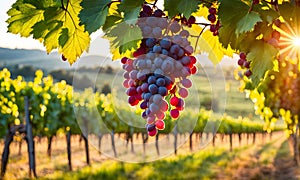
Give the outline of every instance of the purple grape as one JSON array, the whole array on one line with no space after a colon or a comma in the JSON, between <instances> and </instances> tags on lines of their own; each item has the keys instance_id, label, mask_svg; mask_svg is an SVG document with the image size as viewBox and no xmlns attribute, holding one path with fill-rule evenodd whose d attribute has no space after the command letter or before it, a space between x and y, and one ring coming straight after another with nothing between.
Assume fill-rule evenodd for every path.
<instances>
[{"instance_id":1,"label":"purple grape","mask_svg":"<svg viewBox=\"0 0 300 180\"><path fill-rule=\"evenodd\" d=\"M177 21L173 21L173 22L170 26L170 30L174 33L176 33L180 31L181 27L178 23Z\"/></svg>"},{"instance_id":2,"label":"purple grape","mask_svg":"<svg viewBox=\"0 0 300 180\"><path fill-rule=\"evenodd\" d=\"M162 10L158 9L154 11L153 15L156 17L162 17L164 14Z\"/></svg>"},{"instance_id":3,"label":"purple grape","mask_svg":"<svg viewBox=\"0 0 300 180\"><path fill-rule=\"evenodd\" d=\"M128 99L128 103L132 105L134 103L135 103L136 100L134 96L130 96Z\"/></svg>"},{"instance_id":4,"label":"purple grape","mask_svg":"<svg viewBox=\"0 0 300 180\"><path fill-rule=\"evenodd\" d=\"M211 32L215 32L217 29L216 25L212 24L211 26L210 24L210 30Z\"/></svg>"},{"instance_id":5,"label":"purple grape","mask_svg":"<svg viewBox=\"0 0 300 180\"><path fill-rule=\"evenodd\" d=\"M146 111L147 110L143 111L142 116L142 118L146 119L147 118Z\"/></svg>"},{"instance_id":6,"label":"purple grape","mask_svg":"<svg viewBox=\"0 0 300 180\"><path fill-rule=\"evenodd\" d=\"M167 94L167 88L163 86L160 86L158 89L158 93L162 96L166 96Z\"/></svg>"},{"instance_id":7,"label":"purple grape","mask_svg":"<svg viewBox=\"0 0 300 180\"><path fill-rule=\"evenodd\" d=\"M156 43L154 38L148 38L146 41L146 45L148 48L152 48L155 44ZM148 52L148 54L149 54L149 53Z\"/></svg>"},{"instance_id":8,"label":"purple grape","mask_svg":"<svg viewBox=\"0 0 300 180\"><path fill-rule=\"evenodd\" d=\"M147 101L149 101L152 95L151 93L143 93L143 95L142 95L144 100Z\"/></svg>"},{"instance_id":9,"label":"purple grape","mask_svg":"<svg viewBox=\"0 0 300 180\"><path fill-rule=\"evenodd\" d=\"M159 21L157 25L159 25L157 26L163 29L166 29L168 25L168 23L167 18L159 18Z\"/></svg>"},{"instance_id":10,"label":"purple grape","mask_svg":"<svg viewBox=\"0 0 300 180\"><path fill-rule=\"evenodd\" d=\"M162 54L168 56L169 52L165 49L162 49Z\"/></svg>"},{"instance_id":11,"label":"purple grape","mask_svg":"<svg viewBox=\"0 0 300 180\"><path fill-rule=\"evenodd\" d=\"M135 87L131 87L127 89L126 93L128 96L132 96L136 94L137 94L136 89Z\"/></svg>"},{"instance_id":12,"label":"purple grape","mask_svg":"<svg viewBox=\"0 0 300 180\"><path fill-rule=\"evenodd\" d=\"M159 106L154 103L151 103L149 107L150 111L156 114L160 109L161 108L157 107Z\"/></svg>"},{"instance_id":13,"label":"purple grape","mask_svg":"<svg viewBox=\"0 0 300 180\"><path fill-rule=\"evenodd\" d=\"M143 101L140 105L141 110L142 109L146 109L148 106L148 102L147 101Z\"/></svg>"},{"instance_id":14,"label":"purple grape","mask_svg":"<svg viewBox=\"0 0 300 180\"><path fill-rule=\"evenodd\" d=\"M183 65L185 66L189 64L190 64L190 60L189 56L185 56L180 60Z\"/></svg>"},{"instance_id":15,"label":"purple grape","mask_svg":"<svg viewBox=\"0 0 300 180\"><path fill-rule=\"evenodd\" d=\"M190 16L188 20L188 24L195 24L196 20L197 19L193 16Z\"/></svg>"},{"instance_id":16,"label":"purple grape","mask_svg":"<svg viewBox=\"0 0 300 180\"><path fill-rule=\"evenodd\" d=\"M161 46L157 45L156 44L153 48L153 52L156 53L160 53L162 49L161 50Z\"/></svg>"},{"instance_id":17,"label":"purple grape","mask_svg":"<svg viewBox=\"0 0 300 180\"><path fill-rule=\"evenodd\" d=\"M152 32L155 38L160 38L162 35L162 29L160 27L157 27L153 28Z\"/></svg>"},{"instance_id":18,"label":"purple grape","mask_svg":"<svg viewBox=\"0 0 300 180\"><path fill-rule=\"evenodd\" d=\"M143 12L144 12L149 15L153 14L152 13L152 8L150 6L146 5L144 5L143 8Z\"/></svg>"},{"instance_id":19,"label":"purple grape","mask_svg":"<svg viewBox=\"0 0 300 180\"><path fill-rule=\"evenodd\" d=\"M152 33L152 28L148 26L144 26L142 29L142 32L146 35L148 35Z\"/></svg>"},{"instance_id":20,"label":"purple grape","mask_svg":"<svg viewBox=\"0 0 300 180\"><path fill-rule=\"evenodd\" d=\"M216 14L216 8L211 7L210 9L209 7L209 13L212 14Z\"/></svg>"},{"instance_id":21,"label":"purple grape","mask_svg":"<svg viewBox=\"0 0 300 180\"><path fill-rule=\"evenodd\" d=\"M242 67L243 67L244 62L247 62L243 59L239 59L238 61L238 65Z\"/></svg>"},{"instance_id":22,"label":"purple grape","mask_svg":"<svg viewBox=\"0 0 300 180\"><path fill-rule=\"evenodd\" d=\"M190 79L183 79L182 78L181 83L184 87L189 88L192 86L192 83Z\"/></svg>"},{"instance_id":23,"label":"purple grape","mask_svg":"<svg viewBox=\"0 0 300 180\"><path fill-rule=\"evenodd\" d=\"M184 37L188 37L190 35L188 31L186 30L182 30L180 33L180 35Z\"/></svg>"},{"instance_id":24,"label":"purple grape","mask_svg":"<svg viewBox=\"0 0 300 180\"><path fill-rule=\"evenodd\" d=\"M155 124L148 124L146 125L147 131L151 131L155 130L156 126Z\"/></svg>"},{"instance_id":25,"label":"purple grape","mask_svg":"<svg viewBox=\"0 0 300 180\"><path fill-rule=\"evenodd\" d=\"M149 85L148 89L151 94L156 94L158 90L158 87L154 84L150 84L152 85Z\"/></svg>"},{"instance_id":26,"label":"purple grape","mask_svg":"<svg viewBox=\"0 0 300 180\"><path fill-rule=\"evenodd\" d=\"M154 76L150 76L148 79L148 83L149 85L152 84L156 83L156 77Z\"/></svg>"},{"instance_id":27,"label":"purple grape","mask_svg":"<svg viewBox=\"0 0 300 180\"><path fill-rule=\"evenodd\" d=\"M180 88L179 90L179 94L182 98L186 98L188 95L188 90L185 88Z\"/></svg>"},{"instance_id":28,"label":"purple grape","mask_svg":"<svg viewBox=\"0 0 300 180\"><path fill-rule=\"evenodd\" d=\"M160 46L165 49L169 49L171 46L171 42L167 39L162 39L160 42Z\"/></svg>"},{"instance_id":29,"label":"purple grape","mask_svg":"<svg viewBox=\"0 0 300 180\"><path fill-rule=\"evenodd\" d=\"M148 92L148 83L143 83L141 86L141 90L144 92Z\"/></svg>"},{"instance_id":30,"label":"purple grape","mask_svg":"<svg viewBox=\"0 0 300 180\"><path fill-rule=\"evenodd\" d=\"M250 68L250 62L249 61L245 61L243 64L244 67L246 68Z\"/></svg>"},{"instance_id":31,"label":"purple grape","mask_svg":"<svg viewBox=\"0 0 300 180\"><path fill-rule=\"evenodd\" d=\"M249 68L244 74L248 77L252 75L252 72Z\"/></svg>"},{"instance_id":32,"label":"purple grape","mask_svg":"<svg viewBox=\"0 0 300 180\"><path fill-rule=\"evenodd\" d=\"M159 78L156 80L156 84L159 86L164 86L165 84L165 79L163 78Z\"/></svg>"},{"instance_id":33,"label":"purple grape","mask_svg":"<svg viewBox=\"0 0 300 180\"><path fill-rule=\"evenodd\" d=\"M180 48L181 47L177 44L175 44L171 46L170 51L171 54L177 54L179 52ZM174 57L174 59L175 59L175 58Z\"/></svg>"},{"instance_id":34,"label":"purple grape","mask_svg":"<svg viewBox=\"0 0 300 180\"><path fill-rule=\"evenodd\" d=\"M181 48L180 48L177 54L178 57L182 57L184 54L184 50Z\"/></svg>"},{"instance_id":35,"label":"purple grape","mask_svg":"<svg viewBox=\"0 0 300 180\"><path fill-rule=\"evenodd\" d=\"M207 18L208 18L208 20L212 23L216 22L216 16L213 14L209 14Z\"/></svg>"}]
</instances>

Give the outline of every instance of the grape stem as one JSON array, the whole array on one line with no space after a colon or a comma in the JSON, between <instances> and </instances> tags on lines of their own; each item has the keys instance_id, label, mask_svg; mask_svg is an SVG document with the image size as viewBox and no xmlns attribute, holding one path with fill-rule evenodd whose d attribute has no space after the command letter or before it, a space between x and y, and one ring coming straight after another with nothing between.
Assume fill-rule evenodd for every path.
<instances>
[{"instance_id":1,"label":"grape stem","mask_svg":"<svg viewBox=\"0 0 300 180\"><path fill-rule=\"evenodd\" d=\"M153 2L153 6L152 9L156 7L156 2L157 4L158 0L155 0L154 4Z\"/></svg>"},{"instance_id":2,"label":"grape stem","mask_svg":"<svg viewBox=\"0 0 300 180\"><path fill-rule=\"evenodd\" d=\"M194 24L207 26L213 25L209 23L195 23Z\"/></svg>"},{"instance_id":3,"label":"grape stem","mask_svg":"<svg viewBox=\"0 0 300 180\"><path fill-rule=\"evenodd\" d=\"M197 37L197 38L194 49L195 49L195 52L200 38L207 26L208 26L210 25L205 25Z\"/></svg>"},{"instance_id":4,"label":"grape stem","mask_svg":"<svg viewBox=\"0 0 300 180\"><path fill-rule=\"evenodd\" d=\"M62 7L61 7L65 12L66 10L66 12L70 17L75 28L76 30L77 28L77 26L72 16L68 10L69 0L67 0L67 4L65 8L63 0L61 0Z\"/></svg>"}]
</instances>

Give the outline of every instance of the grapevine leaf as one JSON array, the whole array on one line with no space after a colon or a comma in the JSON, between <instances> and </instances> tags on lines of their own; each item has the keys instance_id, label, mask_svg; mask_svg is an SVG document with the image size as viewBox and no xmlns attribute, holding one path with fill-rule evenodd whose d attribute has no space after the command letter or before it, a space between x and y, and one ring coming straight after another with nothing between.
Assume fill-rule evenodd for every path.
<instances>
[{"instance_id":1,"label":"grapevine leaf","mask_svg":"<svg viewBox=\"0 0 300 180\"><path fill-rule=\"evenodd\" d=\"M238 22L247 14L250 7L246 4L243 2L239 0L220 0L220 4L218 12L219 19L220 19L222 26L219 33L220 33L220 41L226 49L230 44L232 48L237 49L236 45L238 44L238 38L235 33L235 31L237 28L237 22Z\"/></svg>"},{"instance_id":2,"label":"grapevine leaf","mask_svg":"<svg viewBox=\"0 0 300 180\"><path fill-rule=\"evenodd\" d=\"M50 30L48 34L44 37L44 44L46 47L48 54L52 49L59 48L59 52L63 54L68 60L70 64L74 63L79 56L88 48L90 40L89 33L85 31L84 26L79 24L79 20L78 15L81 9L80 2L82 1L78 0L76 1L69 1L69 3L66 10L59 8L49 8L45 11L44 16L45 20L47 24L51 24L58 21L62 23L62 26L57 25L54 29Z\"/></svg>"},{"instance_id":3,"label":"grapevine leaf","mask_svg":"<svg viewBox=\"0 0 300 180\"><path fill-rule=\"evenodd\" d=\"M191 0L187 1L185 0L181 0L177 7L177 10L183 14L186 18L189 18L192 13L197 11L198 7L200 3L200 1L196 0Z\"/></svg>"},{"instance_id":4,"label":"grapevine leaf","mask_svg":"<svg viewBox=\"0 0 300 180\"><path fill-rule=\"evenodd\" d=\"M125 23L120 23L122 24L118 24L105 33L105 39L106 37L110 41L112 49L113 59L114 59L119 56L115 56L116 53L116 55L126 53L127 51L131 51L138 48L138 43L142 38L142 34L140 29L136 26L132 26Z\"/></svg>"},{"instance_id":5,"label":"grapevine leaf","mask_svg":"<svg viewBox=\"0 0 300 180\"><path fill-rule=\"evenodd\" d=\"M83 9L80 12L79 17L81 21L80 24L86 25L85 26L85 30L89 32L89 34L90 34L96 31L104 24L106 17L108 13L108 9L109 9L108 5L110 2L110 0L100 0L102 1L96 0L83 0L80 5L81 5Z\"/></svg>"},{"instance_id":6,"label":"grapevine leaf","mask_svg":"<svg viewBox=\"0 0 300 180\"><path fill-rule=\"evenodd\" d=\"M251 67L253 74L251 77L251 79L255 87L259 84L262 78L264 78L266 71L271 70L273 67L273 60L274 58L277 54L278 53L278 49L260 40L256 42L255 46L252 46L252 47L249 54L247 56L247 60L251 61Z\"/></svg>"},{"instance_id":7,"label":"grapevine leaf","mask_svg":"<svg viewBox=\"0 0 300 180\"><path fill-rule=\"evenodd\" d=\"M62 29L62 30L58 39L59 41L59 46L60 44L63 48L64 47L68 40L69 39L68 30L69 29L66 28Z\"/></svg>"},{"instance_id":8,"label":"grapevine leaf","mask_svg":"<svg viewBox=\"0 0 300 180\"><path fill-rule=\"evenodd\" d=\"M10 17L6 22L9 24L8 27L8 32L14 33L15 34L19 34L22 36L26 37L30 36L32 30L32 26L43 19L43 16L44 10L39 9L31 4L25 3L24 4L22 0L18 0L7 13Z\"/></svg>"},{"instance_id":9,"label":"grapevine leaf","mask_svg":"<svg viewBox=\"0 0 300 180\"><path fill-rule=\"evenodd\" d=\"M64 56L68 59L69 63L73 64L76 60L83 52L85 50L89 47L90 39L89 35L88 33L83 31L84 30L77 30L77 29L73 32L69 32L69 38L65 44L59 44L65 46L60 47L60 52L64 54Z\"/></svg>"},{"instance_id":10,"label":"grapevine leaf","mask_svg":"<svg viewBox=\"0 0 300 180\"><path fill-rule=\"evenodd\" d=\"M37 39L45 37L49 31L47 27L47 23L45 21L41 21L37 23L31 28L33 29L32 34L33 34L33 38Z\"/></svg>"},{"instance_id":11,"label":"grapevine leaf","mask_svg":"<svg viewBox=\"0 0 300 180\"><path fill-rule=\"evenodd\" d=\"M260 4L256 4L258 5L253 6L253 11L258 12L262 20L271 24L274 20L278 18L279 16L278 12L276 11L272 8L265 2L261 1L263 2Z\"/></svg>"},{"instance_id":12,"label":"grapevine leaf","mask_svg":"<svg viewBox=\"0 0 300 180\"><path fill-rule=\"evenodd\" d=\"M164 3L164 10L168 12L168 16L171 18L179 14L181 12L179 11L178 11L177 7L180 2L180 0L165 0Z\"/></svg>"},{"instance_id":13,"label":"grapevine leaf","mask_svg":"<svg viewBox=\"0 0 300 180\"><path fill-rule=\"evenodd\" d=\"M208 53L208 56L210 60L211 60L213 64L217 64L221 61L225 54L226 55L231 56L233 55L233 51L230 47L230 45L227 49L223 48L219 41L219 37L217 36L213 36L213 35L210 31L206 30L202 35L202 38L198 44L200 48L200 52L204 52ZM196 51L198 48L197 46L197 48Z\"/></svg>"},{"instance_id":14,"label":"grapevine leaf","mask_svg":"<svg viewBox=\"0 0 300 180\"><path fill-rule=\"evenodd\" d=\"M299 6L294 6L287 2L282 3L284 4L279 5L279 8L280 14L284 19L286 21L293 27L297 27L299 24L300 8Z\"/></svg>"},{"instance_id":15,"label":"grapevine leaf","mask_svg":"<svg viewBox=\"0 0 300 180\"><path fill-rule=\"evenodd\" d=\"M44 38L44 43L43 43L46 48L46 51L49 52L53 49L55 49L59 47L58 39L59 39L61 31L62 23L63 22L58 22L56 26L54 27L56 28L51 29Z\"/></svg>"},{"instance_id":16,"label":"grapevine leaf","mask_svg":"<svg viewBox=\"0 0 300 180\"><path fill-rule=\"evenodd\" d=\"M283 4L279 5L279 7L280 15L286 20L291 20L289 19L293 18L294 12L295 14L295 9L293 5L291 3L285 2Z\"/></svg>"},{"instance_id":17,"label":"grapevine leaf","mask_svg":"<svg viewBox=\"0 0 300 180\"><path fill-rule=\"evenodd\" d=\"M109 15L111 16L107 16L106 19L105 23L104 23L102 28L103 30L104 31L105 31L109 28L113 26L122 21L123 18L121 16L117 15Z\"/></svg>"},{"instance_id":18,"label":"grapevine leaf","mask_svg":"<svg viewBox=\"0 0 300 180\"><path fill-rule=\"evenodd\" d=\"M241 18L237 24L237 27L235 33L238 35L242 33L248 32L254 29L254 27L257 23L262 21L262 20L259 15L258 13L252 11L252 12L247 13L242 19Z\"/></svg>"},{"instance_id":19,"label":"grapevine leaf","mask_svg":"<svg viewBox=\"0 0 300 180\"><path fill-rule=\"evenodd\" d=\"M127 21L129 21L138 18L141 8L141 7L144 2L144 0L123 0L118 6L119 9L124 12L124 20Z\"/></svg>"}]
</instances>

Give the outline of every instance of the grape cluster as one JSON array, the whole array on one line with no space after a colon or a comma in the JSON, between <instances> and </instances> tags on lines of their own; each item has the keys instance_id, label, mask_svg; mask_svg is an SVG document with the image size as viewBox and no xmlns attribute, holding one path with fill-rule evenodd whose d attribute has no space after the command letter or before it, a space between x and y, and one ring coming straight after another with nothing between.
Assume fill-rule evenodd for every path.
<instances>
[{"instance_id":1,"label":"grape cluster","mask_svg":"<svg viewBox=\"0 0 300 180\"><path fill-rule=\"evenodd\" d=\"M217 12L217 9L213 7L210 7L209 10L209 14L207 18L208 18L208 19L211 23L210 27L210 31L212 32L214 36L217 36L219 34L219 30L221 26L220 23L219 19L218 21L216 16Z\"/></svg>"},{"instance_id":2,"label":"grape cluster","mask_svg":"<svg viewBox=\"0 0 300 180\"><path fill-rule=\"evenodd\" d=\"M187 20L187 18L183 16L184 17L182 17L179 19L174 19L179 22L180 21L182 25L189 26L187 27L192 27L192 25L196 23L196 18L194 16L190 16Z\"/></svg>"},{"instance_id":3,"label":"grape cluster","mask_svg":"<svg viewBox=\"0 0 300 180\"><path fill-rule=\"evenodd\" d=\"M252 71L250 69L250 63L248 60L247 62L246 55L244 52L241 52L239 56L240 58L238 61L238 65L242 67L242 68L246 68L247 69L244 73L244 75L248 77L252 75Z\"/></svg>"},{"instance_id":4,"label":"grape cluster","mask_svg":"<svg viewBox=\"0 0 300 180\"><path fill-rule=\"evenodd\" d=\"M120 60L123 64L124 74L124 79L123 86L127 88L126 93L128 96L128 103L132 106L139 106L143 111L142 116L147 122L146 128L150 136L156 136L157 130L161 130L165 128L164 120L168 111L171 117L175 119L179 117L180 113L184 108L184 100L189 94L188 89L193 85L188 76L197 73L196 59L192 54L194 50L187 38L189 37L189 32L183 29L180 23L174 19L170 20L165 17L163 13L159 14L159 19L157 14L158 10L153 11L150 6L144 5L143 9L139 16L147 18L140 18L137 23L142 32L143 38L139 48L133 54L134 58L132 59L125 57Z\"/></svg>"}]
</instances>

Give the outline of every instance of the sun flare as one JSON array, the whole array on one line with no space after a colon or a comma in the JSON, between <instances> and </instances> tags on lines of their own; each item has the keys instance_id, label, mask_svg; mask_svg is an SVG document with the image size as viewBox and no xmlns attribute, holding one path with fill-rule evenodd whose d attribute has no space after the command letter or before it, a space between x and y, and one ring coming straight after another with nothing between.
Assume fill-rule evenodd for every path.
<instances>
[{"instance_id":1,"label":"sun flare","mask_svg":"<svg viewBox=\"0 0 300 180\"><path fill-rule=\"evenodd\" d=\"M298 24L296 26L294 25L293 27L287 23L285 22L283 26L283 29L280 28L276 29L280 32L281 36L279 41L280 53L281 55L291 57L289 58L296 59L294 58L298 59L300 54L300 30Z\"/></svg>"},{"instance_id":2,"label":"sun flare","mask_svg":"<svg viewBox=\"0 0 300 180\"><path fill-rule=\"evenodd\" d=\"M293 46L300 48L300 37L296 36L297 37L294 37L292 42Z\"/></svg>"}]
</instances>

